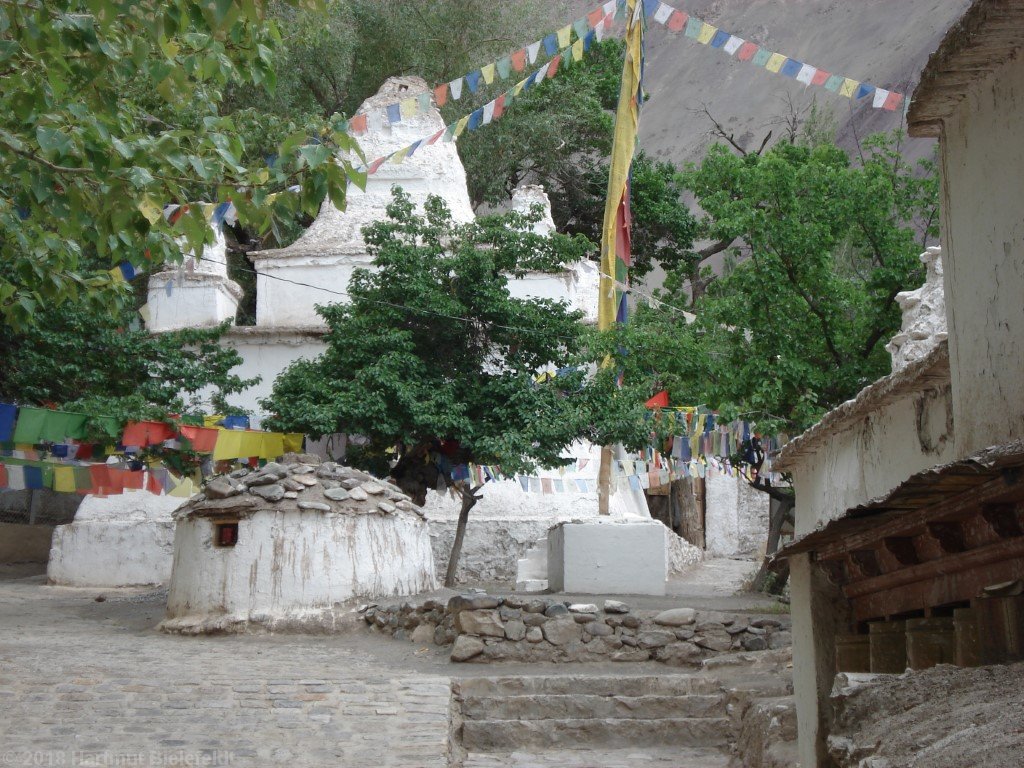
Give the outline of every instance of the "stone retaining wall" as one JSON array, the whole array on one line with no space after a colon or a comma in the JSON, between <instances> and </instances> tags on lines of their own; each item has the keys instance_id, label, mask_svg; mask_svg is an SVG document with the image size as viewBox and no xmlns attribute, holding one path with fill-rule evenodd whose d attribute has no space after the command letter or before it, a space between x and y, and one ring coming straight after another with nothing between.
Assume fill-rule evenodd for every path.
<instances>
[{"instance_id":1,"label":"stone retaining wall","mask_svg":"<svg viewBox=\"0 0 1024 768\"><path fill-rule=\"evenodd\" d=\"M452 645L451 659L456 662L531 661L577 662L582 661L659 661L672 666L699 665L705 658L740 649L750 651L788 647L791 643L788 616L748 616L678 608L662 611L633 611L625 603L607 599L601 608L594 604L572 604L542 597L459 595L444 603L430 598L418 605L410 603L368 606L362 609L365 622L376 631L421 644Z\"/></svg>"}]
</instances>

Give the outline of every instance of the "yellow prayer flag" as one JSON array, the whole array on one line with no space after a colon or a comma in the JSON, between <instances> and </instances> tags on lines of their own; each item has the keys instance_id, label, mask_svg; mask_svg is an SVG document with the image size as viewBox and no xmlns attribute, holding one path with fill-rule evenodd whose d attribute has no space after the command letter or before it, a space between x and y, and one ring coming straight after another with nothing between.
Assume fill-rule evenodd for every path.
<instances>
[{"instance_id":1,"label":"yellow prayer flag","mask_svg":"<svg viewBox=\"0 0 1024 768\"><path fill-rule=\"evenodd\" d=\"M568 25L557 31L557 39L559 48L563 49L569 46L571 35L571 25Z\"/></svg>"},{"instance_id":2,"label":"yellow prayer flag","mask_svg":"<svg viewBox=\"0 0 1024 768\"><path fill-rule=\"evenodd\" d=\"M848 78L844 78L844 81L839 90L840 95L849 98L853 97L858 87L859 83Z\"/></svg>"},{"instance_id":3,"label":"yellow prayer flag","mask_svg":"<svg viewBox=\"0 0 1024 768\"><path fill-rule=\"evenodd\" d=\"M304 433L287 433L283 435L284 450L287 452L301 452L303 448Z\"/></svg>"},{"instance_id":4,"label":"yellow prayer flag","mask_svg":"<svg viewBox=\"0 0 1024 768\"><path fill-rule=\"evenodd\" d=\"M280 433L264 433L262 436L259 457L265 459L272 459L280 457L284 454L284 436Z\"/></svg>"},{"instance_id":5,"label":"yellow prayer flag","mask_svg":"<svg viewBox=\"0 0 1024 768\"><path fill-rule=\"evenodd\" d=\"M172 497L181 498L189 498L197 493L198 489L190 478L184 478L181 482L176 485L167 495Z\"/></svg>"},{"instance_id":6,"label":"yellow prayer flag","mask_svg":"<svg viewBox=\"0 0 1024 768\"><path fill-rule=\"evenodd\" d=\"M146 195L138 205L138 209L142 214L151 224L155 223L162 217L162 209L152 201L153 200Z\"/></svg>"},{"instance_id":7,"label":"yellow prayer flag","mask_svg":"<svg viewBox=\"0 0 1024 768\"><path fill-rule=\"evenodd\" d=\"M778 73L786 61L786 57L779 53L773 53L764 67L773 73Z\"/></svg>"},{"instance_id":8,"label":"yellow prayer flag","mask_svg":"<svg viewBox=\"0 0 1024 768\"><path fill-rule=\"evenodd\" d=\"M705 22L702 27L697 39L701 44L709 44L718 30L717 28Z\"/></svg>"},{"instance_id":9,"label":"yellow prayer flag","mask_svg":"<svg viewBox=\"0 0 1024 768\"><path fill-rule=\"evenodd\" d=\"M490 84L493 82L495 74L495 66L494 62L480 68L483 79L486 84Z\"/></svg>"},{"instance_id":10,"label":"yellow prayer flag","mask_svg":"<svg viewBox=\"0 0 1024 768\"><path fill-rule=\"evenodd\" d=\"M469 120L469 116L467 115L462 118L457 122L454 133L454 137L458 138L465 130Z\"/></svg>"},{"instance_id":11,"label":"yellow prayer flag","mask_svg":"<svg viewBox=\"0 0 1024 768\"><path fill-rule=\"evenodd\" d=\"M68 466L56 466L54 469L54 480L53 491L60 493L74 493L76 490L73 467Z\"/></svg>"},{"instance_id":12,"label":"yellow prayer flag","mask_svg":"<svg viewBox=\"0 0 1024 768\"><path fill-rule=\"evenodd\" d=\"M584 49L583 40L578 40L571 46L571 52L573 61L579 61L583 58Z\"/></svg>"},{"instance_id":13,"label":"yellow prayer flag","mask_svg":"<svg viewBox=\"0 0 1024 768\"><path fill-rule=\"evenodd\" d=\"M394 153L390 158L388 162L392 164L401 164L406 158L410 147L406 146Z\"/></svg>"},{"instance_id":14,"label":"yellow prayer flag","mask_svg":"<svg viewBox=\"0 0 1024 768\"><path fill-rule=\"evenodd\" d=\"M400 104L400 114L402 118L407 118L416 116L418 108L418 103L416 98L409 98L401 101Z\"/></svg>"},{"instance_id":15,"label":"yellow prayer flag","mask_svg":"<svg viewBox=\"0 0 1024 768\"><path fill-rule=\"evenodd\" d=\"M218 434L213 453L213 461L238 458L242 455L241 448L241 440L243 433L239 431L231 430L220 430Z\"/></svg>"},{"instance_id":16,"label":"yellow prayer flag","mask_svg":"<svg viewBox=\"0 0 1024 768\"><path fill-rule=\"evenodd\" d=\"M257 457L260 455L263 441L263 434L258 432L237 432L240 436L240 448L239 457L244 458Z\"/></svg>"},{"instance_id":17,"label":"yellow prayer flag","mask_svg":"<svg viewBox=\"0 0 1024 768\"><path fill-rule=\"evenodd\" d=\"M526 81L519 81L511 90L512 96L518 96L523 90Z\"/></svg>"},{"instance_id":18,"label":"yellow prayer flag","mask_svg":"<svg viewBox=\"0 0 1024 768\"><path fill-rule=\"evenodd\" d=\"M220 414L214 414L216 415L204 416L203 422L203 426L209 428L216 428L218 423L224 419L224 416Z\"/></svg>"}]
</instances>

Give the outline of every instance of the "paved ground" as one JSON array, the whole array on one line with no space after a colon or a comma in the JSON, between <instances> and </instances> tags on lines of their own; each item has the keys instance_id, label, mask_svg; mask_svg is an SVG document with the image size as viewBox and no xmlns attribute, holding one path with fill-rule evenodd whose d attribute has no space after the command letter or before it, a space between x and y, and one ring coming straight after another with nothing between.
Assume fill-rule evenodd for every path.
<instances>
[{"instance_id":1,"label":"paved ground","mask_svg":"<svg viewBox=\"0 0 1024 768\"><path fill-rule=\"evenodd\" d=\"M80 590L46 586L37 569L0 567L0 766L166 766L171 765L436 767L447 766L450 678L496 674L495 667L450 664L445 650L388 640L359 628L343 635L182 637L165 635L152 629L163 615L163 592ZM612 768L638 764L637 749L607 752L578 752L537 755L473 756L470 768L589 767ZM641 761L662 768L718 768L717 756L645 750ZM574 665L573 674L675 674L657 663L608 664ZM499 674L566 674L566 665L504 665ZM671 597L624 599L664 606L691 603Z\"/></svg>"},{"instance_id":2,"label":"paved ground","mask_svg":"<svg viewBox=\"0 0 1024 768\"><path fill-rule=\"evenodd\" d=\"M538 754L516 752L509 755L471 754L465 761L463 768L729 768L729 757L715 751L674 747L676 748L607 750L602 752L561 750Z\"/></svg>"}]
</instances>

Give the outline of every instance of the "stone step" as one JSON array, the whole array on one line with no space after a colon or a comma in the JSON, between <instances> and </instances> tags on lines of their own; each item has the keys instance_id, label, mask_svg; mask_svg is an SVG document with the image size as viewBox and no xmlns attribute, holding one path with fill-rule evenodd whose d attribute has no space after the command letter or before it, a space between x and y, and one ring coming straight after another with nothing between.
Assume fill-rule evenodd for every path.
<instances>
[{"instance_id":1,"label":"stone step","mask_svg":"<svg viewBox=\"0 0 1024 768\"><path fill-rule=\"evenodd\" d=\"M584 719L558 719L522 721L514 720L464 720L461 729L461 745L467 752L493 752L505 750L529 750L554 748L583 749L599 746L643 746L647 745L700 747L705 748L724 747L730 742L731 722L728 718L664 718L644 720L609 718L588 718Z\"/></svg>"},{"instance_id":2,"label":"stone step","mask_svg":"<svg viewBox=\"0 0 1024 768\"><path fill-rule=\"evenodd\" d=\"M719 750L679 747L666 748L648 747L634 747L625 749L560 749L548 751L516 751L508 753L471 753L466 756L461 768L701 768L729 768L730 756Z\"/></svg>"},{"instance_id":3,"label":"stone step","mask_svg":"<svg viewBox=\"0 0 1024 768\"><path fill-rule=\"evenodd\" d=\"M469 696L462 699L462 715L467 720L514 720L585 719L600 718L634 720L673 718L713 718L726 716L726 697L722 695L706 694L630 696L607 696L576 694L549 694L541 695L491 697Z\"/></svg>"},{"instance_id":4,"label":"stone step","mask_svg":"<svg viewBox=\"0 0 1024 768\"><path fill-rule=\"evenodd\" d=\"M722 690L721 683L712 677L703 675L664 674L644 676L574 676L570 675L548 676L488 677L465 678L453 681L453 690L464 697L471 696L481 697L543 695L568 695L573 694L599 696L674 696L716 694Z\"/></svg>"}]
</instances>

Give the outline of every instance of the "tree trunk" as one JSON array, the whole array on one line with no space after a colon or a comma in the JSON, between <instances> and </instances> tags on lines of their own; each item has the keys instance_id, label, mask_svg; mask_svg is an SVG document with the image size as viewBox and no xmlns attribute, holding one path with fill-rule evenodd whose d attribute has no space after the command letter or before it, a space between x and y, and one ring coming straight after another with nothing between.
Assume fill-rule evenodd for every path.
<instances>
[{"instance_id":1,"label":"tree trunk","mask_svg":"<svg viewBox=\"0 0 1024 768\"><path fill-rule=\"evenodd\" d=\"M693 478L688 477L677 480L673 485L673 493L679 512L678 533L691 544L702 549L705 547L705 539L700 510L700 503L697 497L696 483Z\"/></svg>"},{"instance_id":2,"label":"tree trunk","mask_svg":"<svg viewBox=\"0 0 1024 768\"><path fill-rule=\"evenodd\" d=\"M769 532L765 558L758 572L753 581L751 589L757 592L765 591L767 585L770 572L768 565L770 558L777 551L783 526L788 516L795 506L795 497L787 495L779 496L771 494ZM779 577L772 584L769 592L773 594L780 594L788 579L788 564L784 564L784 572L778 573Z\"/></svg>"},{"instance_id":3,"label":"tree trunk","mask_svg":"<svg viewBox=\"0 0 1024 768\"><path fill-rule=\"evenodd\" d=\"M459 488L462 498L462 503L455 536L447 567L444 585L450 588L455 585L455 575L463 543L470 509L482 498L475 493L484 486L480 485L470 489L463 485Z\"/></svg>"}]
</instances>

